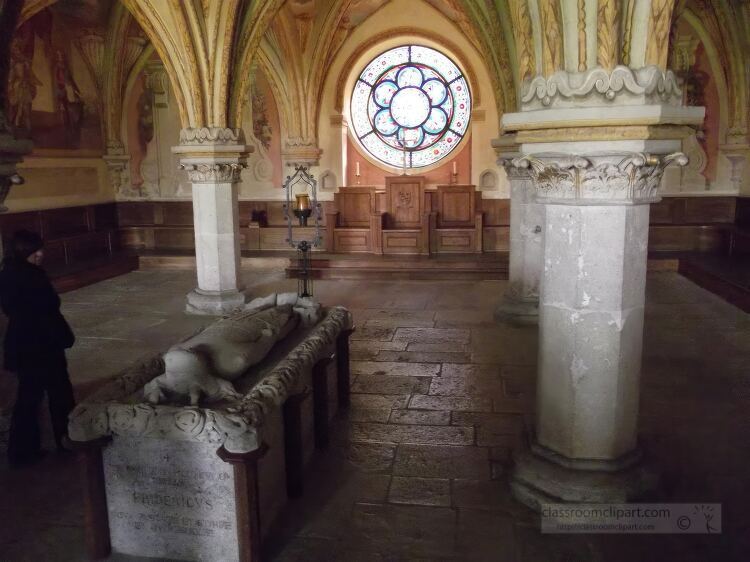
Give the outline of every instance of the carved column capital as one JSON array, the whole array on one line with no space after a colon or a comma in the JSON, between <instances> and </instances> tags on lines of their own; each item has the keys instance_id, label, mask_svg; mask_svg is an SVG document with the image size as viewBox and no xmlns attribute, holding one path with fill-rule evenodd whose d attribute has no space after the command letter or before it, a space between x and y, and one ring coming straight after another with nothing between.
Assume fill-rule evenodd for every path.
<instances>
[{"instance_id":1,"label":"carved column capital","mask_svg":"<svg viewBox=\"0 0 750 562\"><path fill-rule=\"evenodd\" d=\"M241 162L188 163L184 161L180 164L180 168L186 170L189 180L193 183L239 183L242 169L247 167L246 163Z\"/></svg>"},{"instance_id":2,"label":"carved column capital","mask_svg":"<svg viewBox=\"0 0 750 562\"><path fill-rule=\"evenodd\" d=\"M582 205L629 205L653 203L660 199L658 191L664 170L670 164L685 166L689 159L681 152L666 155L656 155L644 153L627 153L621 152L580 155L543 153L527 155L513 160L512 166L529 170L535 188L537 201L543 203Z\"/></svg>"},{"instance_id":3,"label":"carved column capital","mask_svg":"<svg viewBox=\"0 0 750 562\"><path fill-rule=\"evenodd\" d=\"M193 183L239 183L242 169L247 167L247 155L254 151L253 147L244 144L242 130L222 127L203 127L196 128L182 129L180 133L180 145L172 148L173 153L180 155L180 162L179 167L187 172L189 180Z\"/></svg>"},{"instance_id":4,"label":"carved column capital","mask_svg":"<svg viewBox=\"0 0 750 562\"><path fill-rule=\"evenodd\" d=\"M531 173L528 167L517 166L514 162L520 157L499 157L496 164L504 169L508 178L511 182L515 180L524 180L531 179Z\"/></svg>"}]
</instances>

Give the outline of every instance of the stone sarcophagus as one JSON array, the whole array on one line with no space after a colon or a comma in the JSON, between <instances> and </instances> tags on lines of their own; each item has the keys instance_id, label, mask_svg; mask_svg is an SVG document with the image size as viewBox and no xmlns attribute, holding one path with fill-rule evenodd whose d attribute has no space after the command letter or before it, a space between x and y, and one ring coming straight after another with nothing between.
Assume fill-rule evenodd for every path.
<instances>
[{"instance_id":1,"label":"stone sarcophagus","mask_svg":"<svg viewBox=\"0 0 750 562\"><path fill-rule=\"evenodd\" d=\"M327 446L329 422L338 408L348 406L349 390L348 338L353 330L350 312L340 307L322 310L310 302L297 302L296 295L275 295L249 303L248 309L218 321L159 356L132 366L72 412L68 429L72 445L78 449L83 473L87 545L90 558L102 558L113 552L129 555L185 560L258 561L261 541L288 498L302 494L302 471L316 449Z\"/></svg>"}]
</instances>

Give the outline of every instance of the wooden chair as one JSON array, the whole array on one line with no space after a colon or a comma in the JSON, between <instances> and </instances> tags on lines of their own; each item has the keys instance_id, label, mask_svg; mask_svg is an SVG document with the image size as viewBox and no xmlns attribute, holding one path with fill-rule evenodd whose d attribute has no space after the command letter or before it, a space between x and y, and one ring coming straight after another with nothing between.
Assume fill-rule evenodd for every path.
<instances>
[{"instance_id":1,"label":"wooden chair","mask_svg":"<svg viewBox=\"0 0 750 562\"><path fill-rule=\"evenodd\" d=\"M429 255L430 251L429 235L430 213L425 204L425 178L421 176L386 177L385 208L385 213L379 226L382 230L381 247L373 249L375 253L392 254L408 254Z\"/></svg>"},{"instance_id":2,"label":"wooden chair","mask_svg":"<svg viewBox=\"0 0 750 562\"><path fill-rule=\"evenodd\" d=\"M430 224L430 231L431 253L482 253L483 214L476 211L476 196L475 185L438 185L437 190L437 210Z\"/></svg>"},{"instance_id":3,"label":"wooden chair","mask_svg":"<svg viewBox=\"0 0 750 562\"><path fill-rule=\"evenodd\" d=\"M380 243L380 226L382 222L382 213L377 212L375 187L367 186L342 187L340 191L334 195L334 211L326 214L326 247L328 251L346 253L375 252Z\"/></svg>"}]
</instances>

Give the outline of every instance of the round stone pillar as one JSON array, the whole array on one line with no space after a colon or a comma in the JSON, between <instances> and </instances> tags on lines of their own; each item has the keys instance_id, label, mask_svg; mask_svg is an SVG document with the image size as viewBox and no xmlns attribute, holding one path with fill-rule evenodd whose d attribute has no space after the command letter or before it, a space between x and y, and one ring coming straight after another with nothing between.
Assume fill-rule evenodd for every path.
<instances>
[{"instance_id":1,"label":"round stone pillar","mask_svg":"<svg viewBox=\"0 0 750 562\"><path fill-rule=\"evenodd\" d=\"M638 463L637 429L650 203L658 201L658 189L664 167L672 162L687 163L683 154L659 156L623 152L577 156L558 154L533 155L515 159L513 165L530 171L538 203L544 206L545 226L539 316L539 340L536 425L530 449L518 455L511 485L517 498L535 507L548 502L626 502L639 496L655 484L655 478Z\"/></svg>"},{"instance_id":2,"label":"round stone pillar","mask_svg":"<svg viewBox=\"0 0 750 562\"><path fill-rule=\"evenodd\" d=\"M238 142L239 132L233 129L214 128L182 129L180 136L181 145L172 148L173 152L180 155L180 167L186 170L192 186L197 275L198 287L187 295L187 312L199 314L227 314L241 307L246 301L240 282L240 263L238 185L241 171L246 165L246 156L253 149Z\"/></svg>"}]
</instances>

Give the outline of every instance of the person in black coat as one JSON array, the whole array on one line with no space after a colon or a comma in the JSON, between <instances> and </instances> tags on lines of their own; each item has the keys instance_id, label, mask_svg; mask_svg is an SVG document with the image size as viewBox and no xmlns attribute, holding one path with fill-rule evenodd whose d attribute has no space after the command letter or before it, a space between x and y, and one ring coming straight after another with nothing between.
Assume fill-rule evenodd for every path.
<instances>
[{"instance_id":1,"label":"person in black coat","mask_svg":"<svg viewBox=\"0 0 750 562\"><path fill-rule=\"evenodd\" d=\"M11 420L8 450L8 459L12 466L32 463L41 457L38 411L45 392L47 393L55 439L59 449L64 450L63 440L67 432L67 418L75 403L67 368L65 349L70 348L75 340L73 333L60 311L60 300L44 270L40 266L43 259L42 239L35 233L22 230L15 233L9 245L0 275L0 305L8 318L8 322L4 345L4 367L18 376L18 392Z\"/></svg>"}]
</instances>

